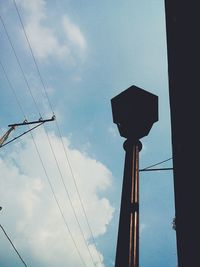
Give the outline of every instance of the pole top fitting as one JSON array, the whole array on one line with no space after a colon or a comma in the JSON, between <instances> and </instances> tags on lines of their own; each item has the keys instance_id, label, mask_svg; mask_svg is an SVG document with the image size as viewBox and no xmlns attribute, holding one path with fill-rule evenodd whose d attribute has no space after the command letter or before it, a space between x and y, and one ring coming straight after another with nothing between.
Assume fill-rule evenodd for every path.
<instances>
[{"instance_id":1,"label":"pole top fitting","mask_svg":"<svg viewBox=\"0 0 200 267\"><path fill-rule=\"evenodd\" d=\"M143 137L148 135L149 132L155 122L158 121L158 96L157 96L142 89L133 85L118 95L111 99L112 110L113 118L113 122L117 124L120 135L130 140L138 140Z\"/></svg>"},{"instance_id":2,"label":"pole top fitting","mask_svg":"<svg viewBox=\"0 0 200 267\"><path fill-rule=\"evenodd\" d=\"M140 140L133 141L133 140L128 139L124 142L123 147L125 151L132 150L133 146L136 145L138 146L139 152L142 150L142 144Z\"/></svg>"}]
</instances>

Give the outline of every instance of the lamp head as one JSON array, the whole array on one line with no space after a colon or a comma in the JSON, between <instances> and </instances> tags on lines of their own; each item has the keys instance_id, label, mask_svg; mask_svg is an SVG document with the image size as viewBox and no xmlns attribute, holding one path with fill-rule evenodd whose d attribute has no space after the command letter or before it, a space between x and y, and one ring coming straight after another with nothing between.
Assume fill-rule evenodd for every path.
<instances>
[{"instance_id":1,"label":"lamp head","mask_svg":"<svg viewBox=\"0 0 200 267\"><path fill-rule=\"evenodd\" d=\"M127 89L118 95L111 99L113 122L117 124L120 135L128 139L133 139L138 140L143 137L147 135L155 122L158 121L158 96L155 95L135 86L132 86Z\"/></svg>"}]
</instances>

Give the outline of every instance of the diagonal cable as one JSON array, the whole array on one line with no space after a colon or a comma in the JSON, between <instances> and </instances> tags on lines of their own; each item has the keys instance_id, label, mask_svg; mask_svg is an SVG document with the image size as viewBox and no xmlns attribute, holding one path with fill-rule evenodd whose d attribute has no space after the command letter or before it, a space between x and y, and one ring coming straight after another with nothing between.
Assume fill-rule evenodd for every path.
<instances>
[{"instance_id":1,"label":"diagonal cable","mask_svg":"<svg viewBox=\"0 0 200 267\"><path fill-rule=\"evenodd\" d=\"M95 265L96 265L92 255L88 246L87 241L83 232L83 230L80 223L76 212L73 204L71 199L66 185L64 179L63 175L58 162L56 155L51 142L49 135L44 127L45 132L49 143L52 154L56 163L57 168L59 172L62 183L64 187L64 189L67 195L71 207L77 223L79 227L80 232L86 245L88 252L95 267Z\"/></svg>"},{"instance_id":2,"label":"diagonal cable","mask_svg":"<svg viewBox=\"0 0 200 267\"><path fill-rule=\"evenodd\" d=\"M25 80L26 84L28 88L32 98L34 101L36 107L38 111L40 116L41 116L41 114L38 106L33 96L32 92L30 88L29 83L25 75L21 64L16 52L13 44L9 35L2 17L0 16L1 21L3 25L7 36L10 44L11 46L17 61L21 71L22 71L23 77ZM69 198L70 204L71 205L74 212L74 214L82 235L86 246L89 254L94 265L95 265L95 263L91 253L84 235L83 236L83 231L80 227L80 224L77 217L76 213L71 200L69 196L69 194L67 194ZM59 167L55 154L53 151L52 145L51 145L49 137L47 136L48 141L52 152L54 156L55 162L56 160L56 165L61 176L62 177L62 174ZM47 135L46 129L45 131L46 135ZM63 177L62 179L61 177L62 181L63 181ZM65 188L66 190L66 185Z\"/></svg>"},{"instance_id":3,"label":"diagonal cable","mask_svg":"<svg viewBox=\"0 0 200 267\"><path fill-rule=\"evenodd\" d=\"M85 260L84 262L82 255L81 257L80 249L79 251L78 246L71 232L64 215L62 211L61 207L57 198L51 182L40 154L36 143L34 137L31 132L31 136L37 153L43 169L49 185L55 201L62 218L70 236L72 240L78 254L81 260L81 261L85 267L86 267ZM15 89L14 88L5 70L5 68L2 69L4 69L4 73L12 91L16 100L17 104L20 105L22 114L23 114L26 119L26 116L22 107L19 101L18 100Z\"/></svg>"},{"instance_id":4,"label":"diagonal cable","mask_svg":"<svg viewBox=\"0 0 200 267\"><path fill-rule=\"evenodd\" d=\"M8 32L3 19L1 15L0 14L0 19L4 29L7 37L12 49L16 59L19 67L23 76L25 82L31 96L34 103L36 109L40 116L41 118L41 115L36 101L32 93L32 91L29 84L25 74L22 67L21 63L14 47L11 39L9 34L8 33Z\"/></svg>"},{"instance_id":5,"label":"diagonal cable","mask_svg":"<svg viewBox=\"0 0 200 267\"><path fill-rule=\"evenodd\" d=\"M43 161L40 154L39 150L32 133L31 132L31 136L35 147L39 158L43 169L48 182L53 195L54 199L56 203L60 213L62 217L66 227L73 242L77 252L78 252L79 258L80 256L81 261L85 267L86 267L86 264L83 258L76 242L68 225L64 215L62 211L61 207L57 198L49 177Z\"/></svg>"},{"instance_id":6,"label":"diagonal cable","mask_svg":"<svg viewBox=\"0 0 200 267\"><path fill-rule=\"evenodd\" d=\"M172 158L173 157L169 158L160 162L157 163L141 169L143 170L143 171L151 168L159 165L172 159Z\"/></svg>"},{"instance_id":7,"label":"diagonal cable","mask_svg":"<svg viewBox=\"0 0 200 267\"><path fill-rule=\"evenodd\" d=\"M22 27L24 34L30 50L33 60L37 70L38 75L42 84L43 88L45 88L44 92L46 97L51 110L54 115L52 104L51 106L51 104L46 88L41 74L35 57L33 51L28 37L26 31L20 14L19 11L18 7L15 0L13 0L14 5L17 12L18 18L19 16L20 23Z\"/></svg>"},{"instance_id":8,"label":"diagonal cable","mask_svg":"<svg viewBox=\"0 0 200 267\"><path fill-rule=\"evenodd\" d=\"M6 232L3 226L0 224L0 228L1 228L4 234L12 246L18 256L25 267L28 267L24 260L23 259L18 251L14 245L12 241Z\"/></svg>"},{"instance_id":9,"label":"diagonal cable","mask_svg":"<svg viewBox=\"0 0 200 267\"><path fill-rule=\"evenodd\" d=\"M70 163L68 155L65 147L64 144L59 126L57 121L55 121L57 129L58 129L59 136L61 140L67 163L69 167L78 196L84 215L87 225L89 230L99 258L100 263L102 264L102 261L100 255L99 255L95 239L94 240L94 235L91 228L83 203L80 193L78 189L77 183L74 175L72 167ZM53 108L48 95L46 87L44 82L38 65L35 57L27 34L21 17L18 7L15 0L13 0L14 5L18 15L23 31L27 42L33 59L39 77L45 94L50 108L53 114L54 114Z\"/></svg>"},{"instance_id":10,"label":"diagonal cable","mask_svg":"<svg viewBox=\"0 0 200 267\"><path fill-rule=\"evenodd\" d=\"M67 151L65 146L64 143L59 127L57 121L56 122L55 122L57 125L59 136L61 141L65 156L66 161L69 167L71 175L73 179L74 184L76 189L79 201L81 205L86 222L91 236L97 252L99 259L99 260L102 265L102 261L100 255L98 251L96 242L89 222L83 202L81 195L79 191L78 187L74 173L74 172L71 165Z\"/></svg>"},{"instance_id":11,"label":"diagonal cable","mask_svg":"<svg viewBox=\"0 0 200 267\"><path fill-rule=\"evenodd\" d=\"M30 132L42 125L44 122L41 123L31 128L28 128L30 129L26 131L19 135L7 142L1 145L0 144L0 148L1 148L9 144L10 143L11 143L21 137L29 132Z\"/></svg>"},{"instance_id":12,"label":"diagonal cable","mask_svg":"<svg viewBox=\"0 0 200 267\"><path fill-rule=\"evenodd\" d=\"M1 61L0 60L0 64L4 74L11 90L13 94L20 109L22 114L24 114L23 107L22 109L22 105L21 105L16 93L12 85L12 83L11 83L6 71ZM25 114L24 116L25 121L26 119Z\"/></svg>"}]
</instances>

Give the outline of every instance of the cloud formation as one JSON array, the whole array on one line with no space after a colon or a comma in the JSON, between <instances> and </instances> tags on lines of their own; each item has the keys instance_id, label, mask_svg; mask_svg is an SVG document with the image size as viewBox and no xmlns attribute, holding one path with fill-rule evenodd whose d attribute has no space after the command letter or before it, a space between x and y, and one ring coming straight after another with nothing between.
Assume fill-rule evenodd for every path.
<instances>
[{"instance_id":1,"label":"cloud formation","mask_svg":"<svg viewBox=\"0 0 200 267\"><path fill-rule=\"evenodd\" d=\"M29 38L32 48L36 57L41 60L46 58L49 56L55 56L58 58L70 58L71 61L74 61L75 56L79 55L81 58L85 55L86 47L87 47L85 38L78 25L72 22L67 15L63 16L62 20L60 22L60 26L59 30L62 34L64 38L60 39L56 27L49 26L49 18L47 15L47 11L46 2L43 0L30 1L28 0L18 0L17 2L21 7L25 13L26 17L25 25L25 29Z\"/></svg>"},{"instance_id":2,"label":"cloud formation","mask_svg":"<svg viewBox=\"0 0 200 267\"><path fill-rule=\"evenodd\" d=\"M86 49L86 41L82 33L81 32L80 28L76 25L66 16L64 16L62 20L62 24L67 38L71 45L72 46L77 47L80 54L83 54Z\"/></svg>"},{"instance_id":3,"label":"cloud formation","mask_svg":"<svg viewBox=\"0 0 200 267\"><path fill-rule=\"evenodd\" d=\"M13 145L13 149L3 155L4 159L0 158L1 177L0 182L1 205L3 206L2 216L2 224L8 228L16 245L23 254L25 259L32 259L33 263L39 263L43 266L69 266L78 267L83 265L54 199L51 190L32 141L30 137L25 137L23 145L17 144ZM53 146L69 194L88 245L87 247L82 236L65 190L60 178L59 173L48 144L44 132L37 131L35 138L39 151L55 193L63 212L66 221L72 235L77 245L79 251L87 266L93 266L91 258L88 251L89 249L95 262L98 262L99 257L104 258L92 242L91 234L88 228L77 194L69 168L66 163L66 159L62 147L61 142L54 133L50 133L51 142ZM94 237L98 237L106 232L107 226L112 218L113 213L113 209L108 199L102 196L104 191L108 189L111 184L112 176L110 172L104 165L75 149L70 149L68 140L64 138L65 146L70 159L76 181Z\"/></svg>"}]
</instances>

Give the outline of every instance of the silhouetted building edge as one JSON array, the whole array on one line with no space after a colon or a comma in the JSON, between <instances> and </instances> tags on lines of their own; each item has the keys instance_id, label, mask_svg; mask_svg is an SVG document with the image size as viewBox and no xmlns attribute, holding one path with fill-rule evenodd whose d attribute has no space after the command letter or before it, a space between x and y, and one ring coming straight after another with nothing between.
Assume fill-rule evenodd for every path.
<instances>
[{"instance_id":1,"label":"silhouetted building edge","mask_svg":"<svg viewBox=\"0 0 200 267\"><path fill-rule=\"evenodd\" d=\"M199 69L200 49L199 32L200 18L199 14L198 1L189 1L165 0L166 16L167 39L168 57L169 89L171 117L172 135L173 162L174 168L174 183L175 199L176 221L177 244L178 252L178 267L187 267L200 266L199 259L199 254L200 250L199 245L199 210L200 196L199 187L200 177L198 169L199 164L199 148L200 148L198 131L199 127L200 107L199 94L200 90L199 85L200 70Z\"/></svg>"}]
</instances>

